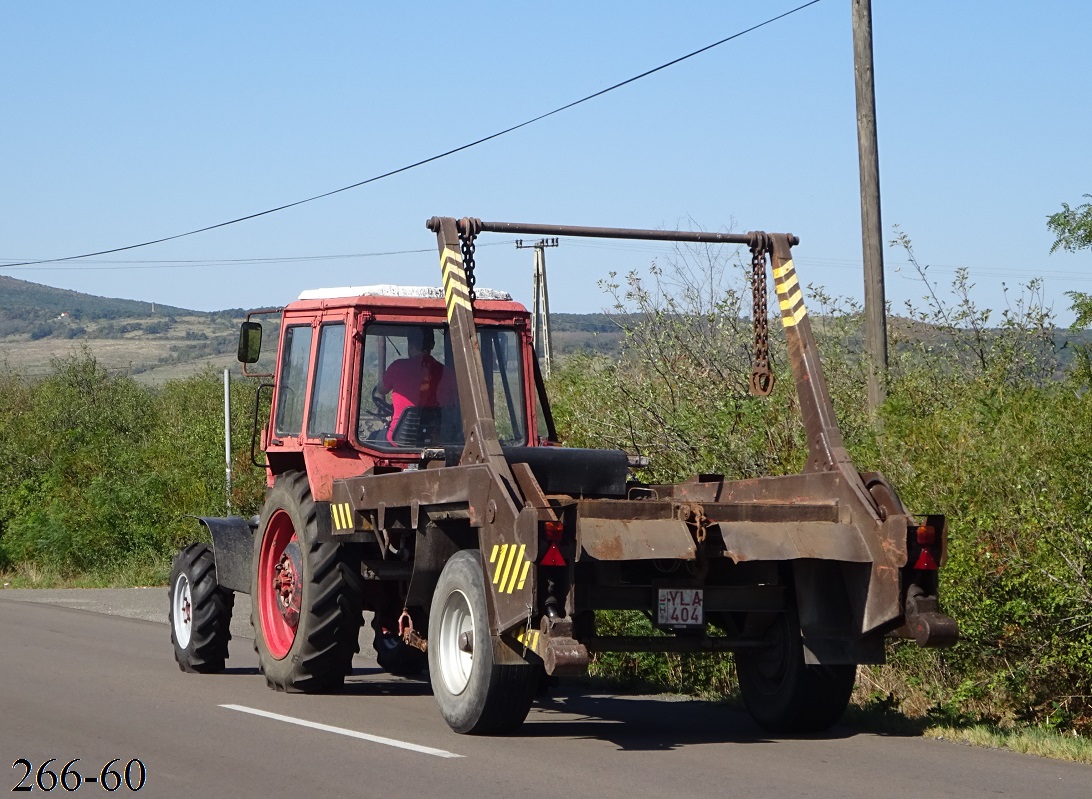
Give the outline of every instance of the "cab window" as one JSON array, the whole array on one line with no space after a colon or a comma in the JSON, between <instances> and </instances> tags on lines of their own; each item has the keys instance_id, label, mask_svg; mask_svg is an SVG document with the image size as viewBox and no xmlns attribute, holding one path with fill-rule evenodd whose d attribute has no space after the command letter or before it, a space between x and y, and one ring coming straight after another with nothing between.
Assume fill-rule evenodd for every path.
<instances>
[{"instance_id":1,"label":"cab window","mask_svg":"<svg viewBox=\"0 0 1092 799\"><path fill-rule=\"evenodd\" d=\"M284 331L284 343L277 390L277 406L274 428L276 435L299 435L302 429L304 402L313 333L311 325L292 325Z\"/></svg>"},{"instance_id":2,"label":"cab window","mask_svg":"<svg viewBox=\"0 0 1092 799\"><path fill-rule=\"evenodd\" d=\"M341 393L341 382L345 337L345 325L341 323L321 325L307 429L308 436L312 438L336 433L337 415Z\"/></svg>"},{"instance_id":3,"label":"cab window","mask_svg":"<svg viewBox=\"0 0 1092 799\"><path fill-rule=\"evenodd\" d=\"M523 444L526 440L525 408L523 388L520 339L513 330L479 328L478 335L487 387L491 401L498 437L502 444Z\"/></svg>"},{"instance_id":4,"label":"cab window","mask_svg":"<svg viewBox=\"0 0 1092 799\"><path fill-rule=\"evenodd\" d=\"M375 323L366 327L361 375L359 412L356 429L358 440L370 447L393 449L464 445L463 426L449 330L446 325L424 325ZM504 444L523 444L526 439L525 406L523 392L520 339L514 331L479 328L479 337L488 394L492 403L499 437Z\"/></svg>"}]
</instances>

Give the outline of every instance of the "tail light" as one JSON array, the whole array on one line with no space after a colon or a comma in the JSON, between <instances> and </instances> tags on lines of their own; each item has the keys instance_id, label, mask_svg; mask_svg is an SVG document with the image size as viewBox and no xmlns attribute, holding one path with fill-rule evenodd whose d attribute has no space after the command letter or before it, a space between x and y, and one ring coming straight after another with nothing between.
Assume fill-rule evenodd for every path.
<instances>
[{"instance_id":1,"label":"tail light","mask_svg":"<svg viewBox=\"0 0 1092 799\"><path fill-rule=\"evenodd\" d=\"M543 531L548 544L547 549L539 563L543 566L565 566L566 562L557 545L563 541L565 529L563 521L548 521L543 524Z\"/></svg>"},{"instance_id":2,"label":"tail light","mask_svg":"<svg viewBox=\"0 0 1092 799\"><path fill-rule=\"evenodd\" d=\"M944 560L946 537L946 520L944 516L936 515L930 515L925 522L909 529L908 554L908 562L913 563L914 570L927 571L937 571Z\"/></svg>"},{"instance_id":3,"label":"tail light","mask_svg":"<svg viewBox=\"0 0 1092 799\"><path fill-rule=\"evenodd\" d=\"M937 562L928 549L922 549L915 563L914 568L918 570L924 570L935 571L939 569Z\"/></svg>"}]
</instances>

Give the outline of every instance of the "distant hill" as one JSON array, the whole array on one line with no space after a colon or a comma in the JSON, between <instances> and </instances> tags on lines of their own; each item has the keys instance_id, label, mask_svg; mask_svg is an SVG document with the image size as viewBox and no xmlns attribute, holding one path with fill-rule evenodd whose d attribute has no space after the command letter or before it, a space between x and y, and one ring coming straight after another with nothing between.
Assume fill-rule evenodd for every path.
<instances>
[{"instance_id":1,"label":"distant hill","mask_svg":"<svg viewBox=\"0 0 1092 799\"><path fill-rule=\"evenodd\" d=\"M60 289L0 275L0 322L8 318L17 319L48 318L64 313L78 320L119 319L157 315L194 315L198 312L171 306L166 306L140 301L102 297L64 289Z\"/></svg>"},{"instance_id":2,"label":"distant hill","mask_svg":"<svg viewBox=\"0 0 1092 799\"><path fill-rule=\"evenodd\" d=\"M237 366L234 358L239 320L246 314L243 309L203 312L155 303L97 296L0 276L0 363L29 375L48 373L52 357L63 357L86 346L106 368L126 371L147 382L158 382L208 367Z\"/></svg>"},{"instance_id":3,"label":"distant hill","mask_svg":"<svg viewBox=\"0 0 1092 799\"><path fill-rule=\"evenodd\" d=\"M551 336L553 352L559 356L580 352L591 353L607 353L619 351L624 339L624 334L619 324L624 319L601 313L586 314L551 313Z\"/></svg>"}]
</instances>

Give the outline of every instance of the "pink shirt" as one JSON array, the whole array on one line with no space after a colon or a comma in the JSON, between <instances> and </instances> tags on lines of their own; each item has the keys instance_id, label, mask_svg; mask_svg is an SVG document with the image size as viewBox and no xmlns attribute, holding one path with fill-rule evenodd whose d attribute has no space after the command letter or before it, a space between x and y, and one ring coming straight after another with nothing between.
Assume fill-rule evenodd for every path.
<instances>
[{"instance_id":1,"label":"pink shirt","mask_svg":"<svg viewBox=\"0 0 1092 799\"><path fill-rule=\"evenodd\" d=\"M387 439L393 443L392 434L404 410L409 407L440 407L441 385L444 372L443 366L430 355L424 354L417 357L399 359L390 364L382 378L383 387L391 392L393 413Z\"/></svg>"}]
</instances>

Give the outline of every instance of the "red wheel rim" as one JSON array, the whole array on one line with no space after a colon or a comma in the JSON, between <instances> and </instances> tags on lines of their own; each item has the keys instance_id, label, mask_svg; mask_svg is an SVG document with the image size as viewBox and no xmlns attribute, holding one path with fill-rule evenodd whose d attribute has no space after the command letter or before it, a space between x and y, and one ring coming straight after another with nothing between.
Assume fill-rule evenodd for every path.
<instances>
[{"instance_id":1,"label":"red wheel rim","mask_svg":"<svg viewBox=\"0 0 1092 799\"><path fill-rule=\"evenodd\" d=\"M278 661L288 655L295 639L299 615L301 582L298 538L290 515L285 510L276 510L270 519L263 534L258 567L257 601L262 634L270 654Z\"/></svg>"}]
</instances>

